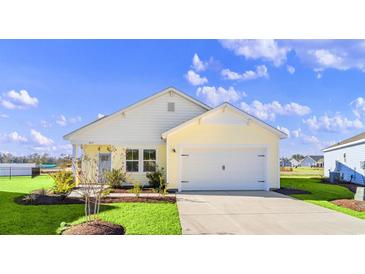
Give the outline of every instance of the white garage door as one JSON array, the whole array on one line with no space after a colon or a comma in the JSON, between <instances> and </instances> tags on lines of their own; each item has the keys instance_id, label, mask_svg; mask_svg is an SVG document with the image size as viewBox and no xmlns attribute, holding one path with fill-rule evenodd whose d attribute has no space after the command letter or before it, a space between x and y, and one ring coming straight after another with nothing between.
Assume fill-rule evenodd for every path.
<instances>
[{"instance_id":1,"label":"white garage door","mask_svg":"<svg viewBox=\"0 0 365 274\"><path fill-rule=\"evenodd\" d=\"M266 189L265 174L266 152L266 148L244 148L240 147L218 148L199 148L195 147L193 148L183 148L181 156L182 163L181 168L181 190L259 190Z\"/></svg>"}]
</instances>

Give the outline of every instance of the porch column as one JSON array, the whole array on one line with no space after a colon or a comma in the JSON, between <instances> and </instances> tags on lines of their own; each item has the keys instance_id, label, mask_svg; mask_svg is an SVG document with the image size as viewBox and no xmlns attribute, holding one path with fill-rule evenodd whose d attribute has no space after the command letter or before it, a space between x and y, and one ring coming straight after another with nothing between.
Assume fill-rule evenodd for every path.
<instances>
[{"instance_id":1,"label":"porch column","mask_svg":"<svg viewBox=\"0 0 365 274\"><path fill-rule=\"evenodd\" d=\"M78 183L78 175L77 177L78 168L77 163L78 165L78 151L79 145L75 144L72 144L72 170L76 183Z\"/></svg>"}]
</instances>

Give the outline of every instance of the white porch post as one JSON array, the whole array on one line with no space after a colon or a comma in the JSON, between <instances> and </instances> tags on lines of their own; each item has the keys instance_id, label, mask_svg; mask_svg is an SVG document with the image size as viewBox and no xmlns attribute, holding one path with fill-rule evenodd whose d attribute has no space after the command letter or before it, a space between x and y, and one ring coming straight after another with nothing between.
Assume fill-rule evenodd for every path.
<instances>
[{"instance_id":1,"label":"white porch post","mask_svg":"<svg viewBox=\"0 0 365 274\"><path fill-rule=\"evenodd\" d=\"M75 144L72 144L72 170L76 183L78 183L78 175L77 177L78 168L77 163L78 165L78 149L79 145Z\"/></svg>"}]
</instances>

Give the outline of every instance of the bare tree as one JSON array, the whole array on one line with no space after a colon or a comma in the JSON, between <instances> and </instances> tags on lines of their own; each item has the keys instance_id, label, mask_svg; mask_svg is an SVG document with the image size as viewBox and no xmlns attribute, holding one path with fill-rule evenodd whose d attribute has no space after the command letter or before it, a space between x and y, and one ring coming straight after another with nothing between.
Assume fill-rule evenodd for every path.
<instances>
[{"instance_id":1,"label":"bare tree","mask_svg":"<svg viewBox=\"0 0 365 274\"><path fill-rule=\"evenodd\" d=\"M107 194L108 190L108 186L104 171L100 170L98 159L92 158L85 154L81 158L82 163L81 168L76 167L76 176L78 177L79 185L79 189L78 191L82 196L85 202L85 212L86 220L89 221L96 220L97 215L100 211L101 199ZM108 151L112 156L115 151L115 147L108 147ZM100 146L99 149L100 152Z\"/></svg>"}]
</instances>

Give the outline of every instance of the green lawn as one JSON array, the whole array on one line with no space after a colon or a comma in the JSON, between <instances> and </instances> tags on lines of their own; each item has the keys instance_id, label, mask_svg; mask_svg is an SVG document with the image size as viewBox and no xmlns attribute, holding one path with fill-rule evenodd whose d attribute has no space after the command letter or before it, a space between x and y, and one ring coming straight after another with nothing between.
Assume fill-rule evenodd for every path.
<instances>
[{"instance_id":1,"label":"green lawn","mask_svg":"<svg viewBox=\"0 0 365 274\"><path fill-rule=\"evenodd\" d=\"M313 167L315 168L307 167L298 167L296 168L292 168L292 171L281 171L280 174L283 177L304 177L302 176L309 177L323 177L323 168L319 168Z\"/></svg>"},{"instance_id":2,"label":"green lawn","mask_svg":"<svg viewBox=\"0 0 365 274\"><path fill-rule=\"evenodd\" d=\"M294 177L281 177L281 187L299 189L308 191L312 194L299 194L291 195L292 197L321 206L344 213L358 218L365 219L365 212L360 212L338 206L330 202L330 201L338 199L353 199L354 195L351 191L344 187L340 186L325 184L321 183L320 178L300 177L292 176Z\"/></svg>"},{"instance_id":3,"label":"green lawn","mask_svg":"<svg viewBox=\"0 0 365 274\"><path fill-rule=\"evenodd\" d=\"M0 178L0 234L28 234L26 235L56 234L61 222L72 222L77 223L83 221L84 217L84 210L83 205L61 205L29 206L19 205L14 202L14 198L18 197L35 189L51 187L53 183L50 177L46 176L40 176L33 179L29 177L15 177L10 180L6 178ZM174 234L181 234L181 228L176 204L164 203L115 203L103 205L99 218L122 225L126 228L126 234L150 235L153 234L161 235Z\"/></svg>"}]
</instances>

